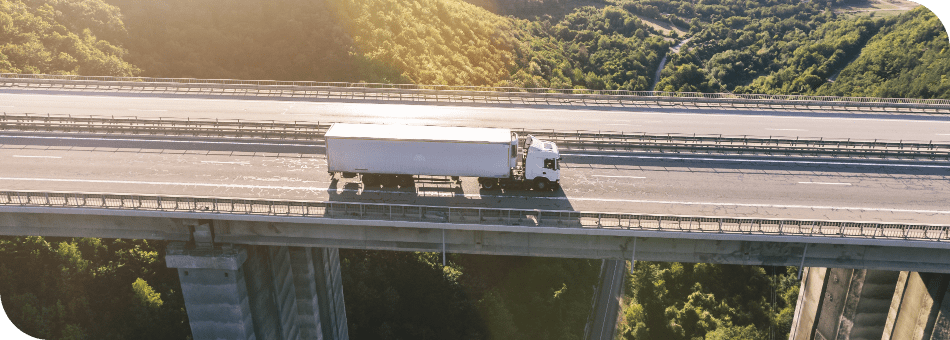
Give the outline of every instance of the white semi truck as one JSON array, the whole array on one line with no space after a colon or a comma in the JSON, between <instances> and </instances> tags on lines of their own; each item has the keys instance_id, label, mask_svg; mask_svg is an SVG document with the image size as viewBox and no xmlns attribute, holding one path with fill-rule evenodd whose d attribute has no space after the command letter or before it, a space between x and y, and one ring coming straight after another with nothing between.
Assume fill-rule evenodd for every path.
<instances>
[{"instance_id":1,"label":"white semi truck","mask_svg":"<svg viewBox=\"0 0 950 340\"><path fill-rule=\"evenodd\" d=\"M335 123L325 134L328 171L332 177L339 173L345 178L360 177L364 187L406 187L414 184L414 176L447 176L459 181L461 177L477 177L480 185L485 189L531 187L537 190L550 190L559 185L560 173L560 155L556 144L527 136L519 162L519 136L510 129L421 126Z\"/></svg>"}]
</instances>

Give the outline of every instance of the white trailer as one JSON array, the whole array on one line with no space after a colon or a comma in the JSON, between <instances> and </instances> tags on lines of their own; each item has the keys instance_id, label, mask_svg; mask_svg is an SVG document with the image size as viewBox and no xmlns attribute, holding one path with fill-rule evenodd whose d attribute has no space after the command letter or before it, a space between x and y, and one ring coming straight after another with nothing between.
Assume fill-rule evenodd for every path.
<instances>
[{"instance_id":1,"label":"white trailer","mask_svg":"<svg viewBox=\"0 0 950 340\"><path fill-rule=\"evenodd\" d=\"M517 134L507 129L363 124L336 123L326 132L326 140L328 171L332 176L340 172L345 179L359 176L366 187L411 185L414 176L477 177L483 188L492 189L497 186L510 187L529 182L539 189L548 189L559 182L559 155L555 144L528 137L529 148L524 152L519 166L519 139Z\"/></svg>"}]
</instances>

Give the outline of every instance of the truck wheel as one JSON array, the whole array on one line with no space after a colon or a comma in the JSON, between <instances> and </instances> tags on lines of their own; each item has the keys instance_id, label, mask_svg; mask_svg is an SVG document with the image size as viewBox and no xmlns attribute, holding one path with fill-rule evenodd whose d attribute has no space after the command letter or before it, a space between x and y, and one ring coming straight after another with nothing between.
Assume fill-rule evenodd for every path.
<instances>
[{"instance_id":1,"label":"truck wheel","mask_svg":"<svg viewBox=\"0 0 950 340\"><path fill-rule=\"evenodd\" d=\"M551 186L549 182L546 178L537 178L534 182L534 186L535 190L540 191L546 191L550 190Z\"/></svg>"},{"instance_id":2,"label":"truck wheel","mask_svg":"<svg viewBox=\"0 0 950 340\"><path fill-rule=\"evenodd\" d=\"M483 189L488 190L492 190L496 188L497 186L497 181L492 179L487 179L483 180L480 180L480 183Z\"/></svg>"}]
</instances>

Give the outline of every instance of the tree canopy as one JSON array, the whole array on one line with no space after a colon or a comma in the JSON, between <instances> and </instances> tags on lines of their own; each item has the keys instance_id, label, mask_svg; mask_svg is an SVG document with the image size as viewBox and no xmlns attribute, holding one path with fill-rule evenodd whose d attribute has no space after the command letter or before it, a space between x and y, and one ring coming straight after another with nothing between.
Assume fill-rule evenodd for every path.
<instances>
[{"instance_id":1,"label":"tree canopy","mask_svg":"<svg viewBox=\"0 0 950 340\"><path fill-rule=\"evenodd\" d=\"M123 24L118 15L118 9L97 0L78 1L0 0L0 72L11 73L33 73L132 76L138 74L140 70L125 60L127 53L125 49L96 37L97 33L115 37L124 33Z\"/></svg>"}]
</instances>

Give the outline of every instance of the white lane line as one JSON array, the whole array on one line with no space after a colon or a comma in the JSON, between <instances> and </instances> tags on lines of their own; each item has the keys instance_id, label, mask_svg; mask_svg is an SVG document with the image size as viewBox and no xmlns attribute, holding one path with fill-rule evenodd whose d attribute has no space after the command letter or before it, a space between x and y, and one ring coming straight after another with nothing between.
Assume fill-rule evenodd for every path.
<instances>
[{"instance_id":1,"label":"white lane line","mask_svg":"<svg viewBox=\"0 0 950 340\"><path fill-rule=\"evenodd\" d=\"M842 185L849 186L853 184L849 183L829 182L797 182L800 184L810 184L829 185Z\"/></svg>"},{"instance_id":2,"label":"white lane line","mask_svg":"<svg viewBox=\"0 0 950 340\"><path fill-rule=\"evenodd\" d=\"M600 175L590 175L593 177L615 178L623 178L640 179L644 179L647 177L637 176L620 176Z\"/></svg>"},{"instance_id":3,"label":"white lane line","mask_svg":"<svg viewBox=\"0 0 950 340\"><path fill-rule=\"evenodd\" d=\"M64 137L42 136L26 136L4 135L0 135L0 138L14 138L37 139L70 140L112 141L146 142L174 143L195 144L222 144L245 145L287 146L299 146L321 148L326 148L322 145L297 144L289 143L266 143L244 142L216 141L188 140L166 140L144 139L116 138L102 138L80 137Z\"/></svg>"},{"instance_id":4,"label":"white lane line","mask_svg":"<svg viewBox=\"0 0 950 340\"><path fill-rule=\"evenodd\" d=\"M854 207L840 206L820 206L777 204L765 204L718 202L667 201L655 200L620 199L572 197L549 197L505 195L455 194L454 197L465 198L505 198L551 200L599 202L624 203L657 204L691 205L720 207L724 206L739 207L826 210L848 210L882 212L897 212L935 214L943 214L950 215L950 210L893 209L887 208ZM24 178L0 177L0 181L20 181L43 182L80 183L113 184L144 185L201 187L223 188L262 189L297 190L313 192L330 192L334 193L359 192L358 190L342 189L332 189L324 187L285 186L271 185L229 184L201 183L169 182L156 182L121 180L94 180L72 179L42 178ZM369 190L363 190L362 193L406 193L401 191Z\"/></svg>"},{"instance_id":5,"label":"white lane line","mask_svg":"<svg viewBox=\"0 0 950 340\"><path fill-rule=\"evenodd\" d=\"M779 131L809 131L804 129L785 128L767 128L764 130Z\"/></svg>"},{"instance_id":6,"label":"white lane line","mask_svg":"<svg viewBox=\"0 0 950 340\"><path fill-rule=\"evenodd\" d=\"M60 156L43 156L25 155L12 155L12 157L21 158L53 158L58 159L63 157Z\"/></svg>"},{"instance_id":7,"label":"white lane line","mask_svg":"<svg viewBox=\"0 0 950 340\"><path fill-rule=\"evenodd\" d=\"M943 136L950 136L950 134L938 134L936 135Z\"/></svg>"},{"instance_id":8,"label":"white lane line","mask_svg":"<svg viewBox=\"0 0 950 340\"><path fill-rule=\"evenodd\" d=\"M251 163L249 162L240 161L236 162L216 161L201 161L201 163L216 164L231 164L248 165Z\"/></svg>"},{"instance_id":9,"label":"white lane line","mask_svg":"<svg viewBox=\"0 0 950 340\"><path fill-rule=\"evenodd\" d=\"M849 165L872 166L895 167L910 167L933 168L950 169L950 165L903 164L873 163L826 162L816 161L773 160L757 159L735 159L713 158L668 157L662 156L644 156L622 155L611 155L581 154L561 153L562 156L614 158L647 159L676 160L693 160L712 161L735 162L768 163L795 164L811 164L834 165Z\"/></svg>"},{"instance_id":10,"label":"white lane line","mask_svg":"<svg viewBox=\"0 0 950 340\"><path fill-rule=\"evenodd\" d=\"M0 107L8 108L12 108L16 106L8 105L0 105Z\"/></svg>"},{"instance_id":11,"label":"white lane line","mask_svg":"<svg viewBox=\"0 0 950 340\"><path fill-rule=\"evenodd\" d=\"M130 109L128 110L135 111L154 112L166 112L169 110L159 109Z\"/></svg>"}]
</instances>

